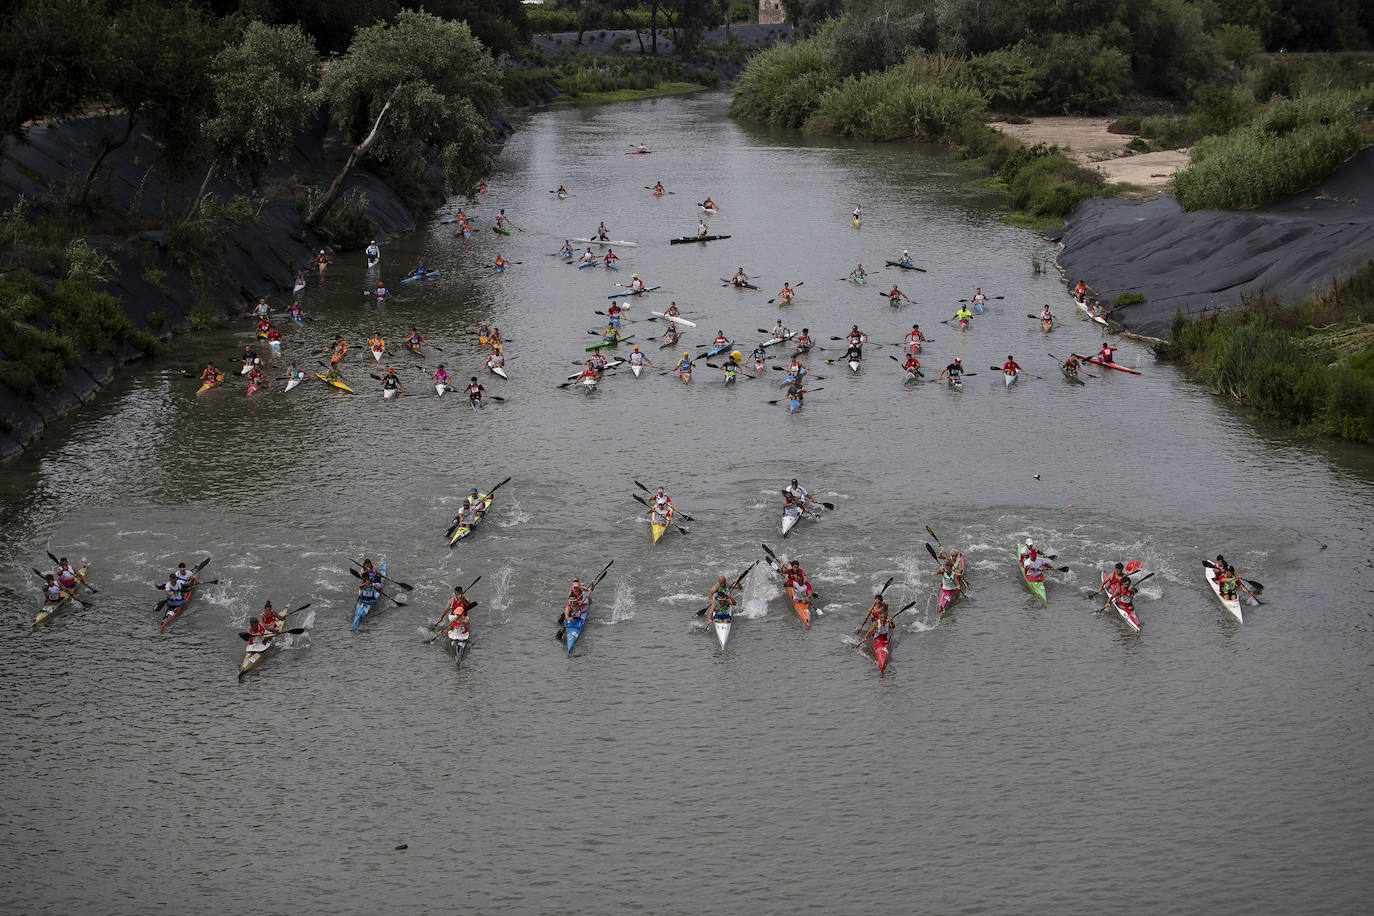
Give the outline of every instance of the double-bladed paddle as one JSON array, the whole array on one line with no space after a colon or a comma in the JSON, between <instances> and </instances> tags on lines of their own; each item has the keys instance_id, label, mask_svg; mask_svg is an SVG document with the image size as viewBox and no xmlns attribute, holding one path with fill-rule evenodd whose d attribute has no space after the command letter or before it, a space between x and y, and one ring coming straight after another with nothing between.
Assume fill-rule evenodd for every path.
<instances>
[{"instance_id":1,"label":"double-bladed paddle","mask_svg":"<svg viewBox=\"0 0 1374 916\"><path fill-rule=\"evenodd\" d=\"M259 636L276 635L282 635L289 633L298 635L305 632L306 628L295 628L276 633L255 634ZM280 617L284 619L291 615L310 607L312 603L307 603L299 607L289 610ZM237 634L246 641L250 641L254 634L248 631L244 631Z\"/></svg>"},{"instance_id":2,"label":"double-bladed paddle","mask_svg":"<svg viewBox=\"0 0 1374 916\"><path fill-rule=\"evenodd\" d=\"M380 577L397 585L407 591L413 590L414 586L394 579L384 574L377 573L381 576ZM356 564L361 568L363 562L350 559L350 563ZM360 573L358 578L361 578Z\"/></svg>"},{"instance_id":3,"label":"double-bladed paddle","mask_svg":"<svg viewBox=\"0 0 1374 916\"><path fill-rule=\"evenodd\" d=\"M675 508L675 513L682 518L689 521L697 521L694 517L682 511ZM655 492L637 480L634 480L635 485L646 492L652 493Z\"/></svg>"},{"instance_id":4,"label":"double-bladed paddle","mask_svg":"<svg viewBox=\"0 0 1374 916\"><path fill-rule=\"evenodd\" d=\"M893 621L901 614L915 606L919 601L913 600L892 614L889 618L889 622ZM866 642L869 636L865 635L855 646L854 649L860 649ZM856 633L863 629L862 624Z\"/></svg>"}]
</instances>

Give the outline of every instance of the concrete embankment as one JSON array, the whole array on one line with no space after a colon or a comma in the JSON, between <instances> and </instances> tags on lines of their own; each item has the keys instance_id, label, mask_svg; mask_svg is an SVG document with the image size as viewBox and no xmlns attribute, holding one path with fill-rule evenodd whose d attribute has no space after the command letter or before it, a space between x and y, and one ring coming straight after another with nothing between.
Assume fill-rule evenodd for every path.
<instances>
[{"instance_id":1,"label":"concrete embankment","mask_svg":"<svg viewBox=\"0 0 1374 916\"><path fill-rule=\"evenodd\" d=\"M1081 280L1096 290L1105 306L1122 293L1133 292L1147 297L1145 302L1117 309L1110 317L1130 333L1165 338L1177 310L1194 317L1213 310L1238 307L1246 296L1265 294L1295 303L1353 273L1374 257L1374 146L1362 150L1316 186L1271 204L1247 210L1210 210L1186 212L1169 196L1141 200L1098 198L1081 203L1054 237L1063 244L1057 262L1071 286Z\"/></svg>"}]
</instances>

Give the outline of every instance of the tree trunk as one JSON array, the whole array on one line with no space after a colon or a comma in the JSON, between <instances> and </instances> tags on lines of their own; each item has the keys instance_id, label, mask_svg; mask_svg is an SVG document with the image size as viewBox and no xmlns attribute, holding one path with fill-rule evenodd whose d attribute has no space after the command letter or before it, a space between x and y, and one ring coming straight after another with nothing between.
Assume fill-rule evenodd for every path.
<instances>
[{"instance_id":1,"label":"tree trunk","mask_svg":"<svg viewBox=\"0 0 1374 916\"><path fill-rule=\"evenodd\" d=\"M377 117L370 132L353 150L341 170L333 180L325 194L305 218L306 225L314 227L322 220L342 192L344 183L354 166L375 144L380 137L383 124L396 95L402 86L399 82Z\"/></svg>"},{"instance_id":2,"label":"tree trunk","mask_svg":"<svg viewBox=\"0 0 1374 916\"><path fill-rule=\"evenodd\" d=\"M217 161L212 159L196 196L186 214L178 225L178 229L184 228L194 216L206 194L208 185L216 170Z\"/></svg>"},{"instance_id":3,"label":"tree trunk","mask_svg":"<svg viewBox=\"0 0 1374 916\"><path fill-rule=\"evenodd\" d=\"M653 0L650 6L651 14L651 44L652 54L656 57L658 56L657 33L657 17L659 5L657 0Z\"/></svg>"},{"instance_id":4,"label":"tree trunk","mask_svg":"<svg viewBox=\"0 0 1374 916\"><path fill-rule=\"evenodd\" d=\"M110 153L126 144L132 135L138 112L138 108L134 107L127 112L126 128L123 137L113 142L107 140L103 141L103 150L91 167L85 178L79 199L79 203L84 206L87 202L91 187L104 161Z\"/></svg>"}]
</instances>

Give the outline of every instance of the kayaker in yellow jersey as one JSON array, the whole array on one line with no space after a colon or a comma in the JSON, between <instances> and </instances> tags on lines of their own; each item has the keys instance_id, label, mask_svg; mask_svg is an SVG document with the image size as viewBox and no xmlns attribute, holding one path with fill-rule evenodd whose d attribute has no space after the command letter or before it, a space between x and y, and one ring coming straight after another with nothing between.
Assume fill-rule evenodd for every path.
<instances>
[{"instance_id":1,"label":"kayaker in yellow jersey","mask_svg":"<svg viewBox=\"0 0 1374 916\"><path fill-rule=\"evenodd\" d=\"M886 614L889 608L881 593L875 594L873 603L869 607L863 620L860 626L866 627L877 620L880 614Z\"/></svg>"},{"instance_id":2,"label":"kayaker in yellow jersey","mask_svg":"<svg viewBox=\"0 0 1374 916\"><path fill-rule=\"evenodd\" d=\"M504 342L502 333L498 327L493 327L488 336L487 344L494 352L502 352Z\"/></svg>"},{"instance_id":3,"label":"kayaker in yellow jersey","mask_svg":"<svg viewBox=\"0 0 1374 916\"><path fill-rule=\"evenodd\" d=\"M794 297L795 293L787 281L786 281L776 297L780 306L789 304Z\"/></svg>"},{"instance_id":4,"label":"kayaker in yellow jersey","mask_svg":"<svg viewBox=\"0 0 1374 916\"><path fill-rule=\"evenodd\" d=\"M689 381L695 364L690 357L689 353L684 351L675 368L679 374L683 381Z\"/></svg>"},{"instance_id":5,"label":"kayaker in yellow jersey","mask_svg":"<svg viewBox=\"0 0 1374 916\"><path fill-rule=\"evenodd\" d=\"M972 320L973 314L965 304L952 316L952 320L966 326Z\"/></svg>"},{"instance_id":6,"label":"kayaker in yellow jersey","mask_svg":"<svg viewBox=\"0 0 1374 916\"><path fill-rule=\"evenodd\" d=\"M613 344L619 342L619 329L613 324L609 324L603 334L602 339L603 343Z\"/></svg>"}]
</instances>

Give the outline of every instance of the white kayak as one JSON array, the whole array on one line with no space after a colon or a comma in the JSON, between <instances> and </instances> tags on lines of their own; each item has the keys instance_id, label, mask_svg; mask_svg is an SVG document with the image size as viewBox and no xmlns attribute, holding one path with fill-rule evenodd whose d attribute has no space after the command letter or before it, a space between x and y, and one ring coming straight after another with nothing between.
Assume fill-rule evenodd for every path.
<instances>
[{"instance_id":1,"label":"white kayak","mask_svg":"<svg viewBox=\"0 0 1374 916\"><path fill-rule=\"evenodd\" d=\"M1234 616L1237 621L1243 623L1243 614L1239 598L1227 598L1223 596L1216 581L1215 572L1211 567L1205 567L1205 574L1209 585L1216 596L1228 612Z\"/></svg>"},{"instance_id":2,"label":"white kayak","mask_svg":"<svg viewBox=\"0 0 1374 916\"><path fill-rule=\"evenodd\" d=\"M570 239L570 241L586 244L595 244L601 246L611 246L638 247L638 243L624 240L610 240L579 238Z\"/></svg>"},{"instance_id":3,"label":"white kayak","mask_svg":"<svg viewBox=\"0 0 1374 916\"><path fill-rule=\"evenodd\" d=\"M589 394L593 393L597 385L597 380L593 377L588 377L583 380L584 393L589 395Z\"/></svg>"},{"instance_id":4,"label":"white kayak","mask_svg":"<svg viewBox=\"0 0 1374 916\"><path fill-rule=\"evenodd\" d=\"M436 396L441 396L451 387L444 383L435 383Z\"/></svg>"},{"instance_id":5,"label":"white kayak","mask_svg":"<svg viewBox=\"0 0 1374 916\"><path fill-rule=\"evenodd\" d=\"M251 371L253 364L247 361L244 361L239 374L246 376Z\"/></svg>"},{"instance_id":6,"label":"white kayak","mask_svg":"<svg viewBox=\"0 0 1374 916\"><path fill-rule=\"evenodd\" d=\"M856 360L851 360L848 362L848 366L851 371L857 373L860 369L861 365L860 361Z\"/></svg>"},{"instance_id":7,"label":"white kayak","mask_svg":"<svg viewBox=\"0 0 1374 916\"><path fill-rule=\"evenodd\" d=\"M784 336L773 336L763 342L761 346L768 347L789 340L796 336L796 332L788 331Z\"/></svg>"},{"instance_id":8,"label":"white kayak","mask_svg":"<svg viewBox=\"0 0 1374 916\"><path fill-rule=\"evenodd\" d=\"M374 360L378 362L382 361L383 356L385 352L384 348L371 347L371 352Z\"/></svg>"},{"instance_id":9,"label":"white kayak","mask_svg":"<svg viewBox=\"0 0 1374 916\"><path fill-rule=\"evenodd\" d=\"M284 390L288 392L292 390L300 384L303 379L292 377L287 380Z\"/></svg>"},{"instance_id":10,"label":"white kayak","mask_svg":"<svg viewBox=\"0 0 1374 916\"><path fill-rule=\"evenodd\" d=\"M280 340L268 340L269 346L274 355L280 356L282 351L282 344Z\"/></svg>"},{"instance_id":11,"label":"white kayak","mask_svg":"<svg viewBox=\"0 0 1374 916\"><path fill-rule=\"evenodd\" d=\"M509 377L505 370L502 366L498 366L488 365L488 369L494 374L504 379L509 379Z\"/></svg>"},{"instance_id":12,"label":"white kayak","mask_svg":"<svg viewBox=\"0 0 1374 916\"><path fill-rule=\"evenodd\" d=\"M383 389L382 394L384 400L391 400L399 393L399 389Z\"/></svg>"},{"instance_id":13,"label":"white kayak","mask_svg":"<svg viewBox=\"0 0 1374 916\"><path fill-rule=\"evenodd\" d=\"M793 528L800 518L800 514L796 515L792 515L784 514L782 518L782 535L785 537L789 531Z\"/></svg>"},{"instance_id":14,"label":"white kayak","mask_svg":"<svg viewBox=\"0 0 1374 916\"><path fill-rule=\"evenodd\" d=\"M723 620L713 620L713 624L716 636L723 651L725 647L731 631L731 620L728 618Z\"/></svg>"},{"instance_id":15,"label":"white kayak","mask_svg":"<svg viewBox=\"0 0 1374 916\"><path fill-rule=\"evenodd\" d=\"M643 364L637 364L631 363L631 369L635 377L639 378L641 374L643 368Z\"/></svg>"},{"instance_id":16,"label":"white kayak","mask_svg":"<svg viewBox=\"0 0 1374 916\"><path fill-rule=\"evenodd\" d=\"M655 311L651 311L649 315L659 318L672 321L685 327L692 328L696 328L697 324L679 316L669 316L664 313Z\"/></svg>"},{"instance_id":17,"label":"white kayak","mask_svg":"<svg viewBox=\"0 0 1374 916\"><path fill-rule=\"evenodd\" d=\"M1004 372L1004 385L1009 388L1018 380L1019 374L1018 372L1014 372L1008 373Z\"/></svg>"}]
</instances>

